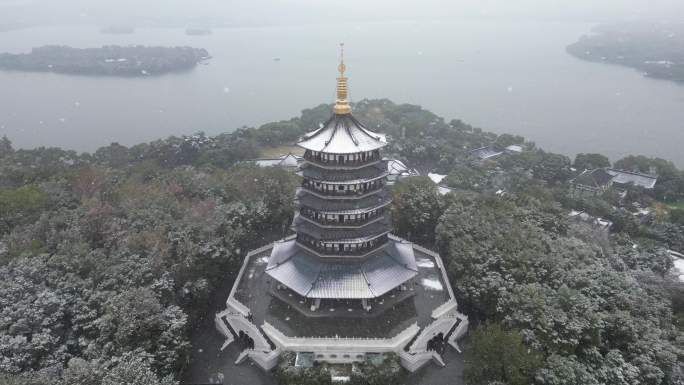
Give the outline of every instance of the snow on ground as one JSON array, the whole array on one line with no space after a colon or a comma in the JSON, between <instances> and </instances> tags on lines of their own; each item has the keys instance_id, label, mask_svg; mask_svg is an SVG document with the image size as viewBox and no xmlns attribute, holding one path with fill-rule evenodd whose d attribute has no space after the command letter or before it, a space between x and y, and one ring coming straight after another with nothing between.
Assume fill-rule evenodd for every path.
<instances>
[{"instance_id":1,"label":"snow on ground","mask_svg":"<svg viewBox=\"0 0 684 385\"><path fill-rule=\"evenodd\" d=\"M678 274L679 276L680 281L684 282L684 259L675 257L674 260L674 266L675 274Z\"/></svg>"}]
</instances>

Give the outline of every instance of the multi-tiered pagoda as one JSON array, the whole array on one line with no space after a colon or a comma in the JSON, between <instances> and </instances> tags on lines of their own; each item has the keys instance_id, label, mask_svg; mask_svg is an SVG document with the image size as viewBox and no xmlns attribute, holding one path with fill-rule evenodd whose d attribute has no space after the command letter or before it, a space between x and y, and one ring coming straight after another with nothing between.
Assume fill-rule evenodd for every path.
<instances>
[{"instance_id":1,"label":"multi-tiered pagoda","mask_svg":"<svg viewBox=\"0 0 684 385\"><path fill-rule=\"evenodd\" d=\"M266 369L273 368L281 351L295 351L302 357L302 362L324 361L335 363L351 363L364 360L368 355L392 351L400 355L403 365L412 371L430 360L442 361L434 342L448 342L457 349L456 339L466 331L467 318L458 312L455 298L438 254L391 235L390 211L391 196L386 185L388 163L381 157L381 150L387 143L385 135L370 131L351 114L343 57L338 67L337 96L332 116L316 130L306 134L298 144L304 151L304 161L300 169L303 181L296 194L297 209L293 221L294 235L249 253L228 299L226 310L216 316L217 327L227 339L224 348L238 337L247 347L237 360L249 357Z\"/></svg>"}]
</instances>

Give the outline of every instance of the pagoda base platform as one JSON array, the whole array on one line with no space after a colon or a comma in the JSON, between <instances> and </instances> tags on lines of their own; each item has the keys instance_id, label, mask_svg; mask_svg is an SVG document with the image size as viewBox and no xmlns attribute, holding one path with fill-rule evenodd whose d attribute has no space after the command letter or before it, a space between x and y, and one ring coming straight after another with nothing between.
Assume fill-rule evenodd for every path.
<instances>
[{"instance_id":1,"label":"pagoda base platform","mask_svg":"<svg viewBox=\"0 0 684 385\"><path fill-rule=\"evenodd\" d=\"M370 311L363 308L361 299L345 300L322 299L317 307L311 309L317 299L306 298L289 289L278 288L279 282L271 277L266 270L274 244L252 251L247 255L227 301L226 309L216 315L216 328L226 339L224 347L236 340L243 341L247 347L239 359L249 358L265 370L270 370L277 364L279 355L286 351L306 353L317 361L344 364L363 361L368 354L396 352L407 370L414 371L429 362L442 362L439 354L430 348L437 338L458 350L457 340L467 331L468 318L457 311L457 305L441 259L438 254L390 235L391 240L410 246L415 256L417 274L401 286L376 298L363 300L370 306Z\"/></svg>"}]
</instances>

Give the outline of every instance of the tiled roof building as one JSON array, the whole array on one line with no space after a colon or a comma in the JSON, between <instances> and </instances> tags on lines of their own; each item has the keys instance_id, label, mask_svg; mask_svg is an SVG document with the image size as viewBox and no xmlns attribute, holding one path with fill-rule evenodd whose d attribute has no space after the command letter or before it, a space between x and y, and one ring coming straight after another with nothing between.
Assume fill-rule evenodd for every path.
<instances>
[{"instance_id":1,"label":"tiled roof building","mask_svg":"<svg viewBox=\"0 0 684 385\"><path fill-rule=\"evenodd\" d=\"M572 190L573 194L580 196L585 195L598 195L603 193L613 186L620 188L625 188L631 185L641 187L647 189L653 189L657 181L657 176L622 170L607 168L600 168L592 170L586 170L571 181Z\"/></svg>"}]
</instances>

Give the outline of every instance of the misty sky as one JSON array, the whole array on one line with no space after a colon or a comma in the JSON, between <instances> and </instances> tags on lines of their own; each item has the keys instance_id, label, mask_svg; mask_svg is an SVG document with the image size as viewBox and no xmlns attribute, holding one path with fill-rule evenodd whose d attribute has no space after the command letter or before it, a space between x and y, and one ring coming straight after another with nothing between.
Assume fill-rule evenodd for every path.
<instances>
[{"instance_id":1,"label":"misty sky","mask_svg":"<svg viewBox=\"0 0 684 385\"><path fill-rule=\"evenodd\" d=\"M680 0L450 0L335 0L148 0L0 0L0 23L24 22L29 23L66 23L160 25L208 24L245 25L316 23L325 23L335 21L380 20L427 18L471 18L475 17L599 21L611 21L638 18L666 18L684 11L684 1Z\"/></svg>"}]
</instances>

